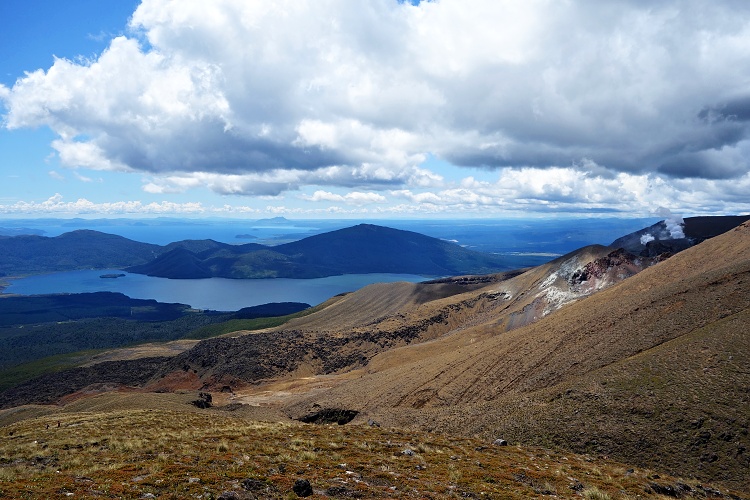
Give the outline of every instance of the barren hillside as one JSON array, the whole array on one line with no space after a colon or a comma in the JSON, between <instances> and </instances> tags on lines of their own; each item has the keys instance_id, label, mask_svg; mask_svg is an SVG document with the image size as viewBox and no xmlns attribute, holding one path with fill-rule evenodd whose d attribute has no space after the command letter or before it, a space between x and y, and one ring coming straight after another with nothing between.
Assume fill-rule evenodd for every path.
<instances>
[{"instance_id":1,"label":"barren hillside","mask_svg":"<svg viewBox=\"0 0 750 500\"><path fill-rule=\"evenodd\" d=\"M382 353L369 362L366 375L287 407L291 415L308 412L312 404L356 409L390 424L489 436L502 435L507 439L559 446L637 460L643 464L665 466L680 473L721 479L731 484L749 487L748 429L750 410L747 333L750 300L750 225L745 225L685 251L610 288L573 303L530 325L510 331L480 325L459 330L432 342Z\"/></svg>"}]
</instances>

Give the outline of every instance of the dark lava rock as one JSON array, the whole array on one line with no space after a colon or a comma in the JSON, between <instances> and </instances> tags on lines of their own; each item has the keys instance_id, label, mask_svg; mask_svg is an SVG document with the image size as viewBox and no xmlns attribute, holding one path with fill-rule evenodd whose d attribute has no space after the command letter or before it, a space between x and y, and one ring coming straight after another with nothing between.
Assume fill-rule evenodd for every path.
<instances>
[{"instance_id":1,"label":"dark lava rock","mask_svg":"<svg viewBox=\"0 0 750 500\"><path fill-rule=\"evenodd\" d=\"M363 496L361 492L347 488L343 486L333 486L326 489L325 494L331 497L340 498L359 498Z\"/></svg>"},{"instance_id":2,"label":"dark lava rock","mask_svg":"<svg viewBox=\"0 0 750 500\"><path fill-rule=\"evenodd\" d=\"M723 494L718 490L713 488L700 485L697 485L697 489L699 490L705 495L709 497L723 497Z\"/></svg>"},{"instance_id":3,"label":"dark lava rock","mask_svg":"<svg viewBox=\"0 0 750 500\"><path fill-rule=\"evenodd\" d=\"M349 423L357 416L359 412L355 410L340 409L332 408L325 408L313 413L312 413L300 418L299 421L306 423L323 424L330 424L335 423L342 425Z\"/></svg>"},{"instance_id":4,"label":"dark lava rock","mask_svg":"<svg viewBox=\"0 0 750 500\"><path fill-rule=\"evenodd\" d=\"M676 498L681 498L684 492L681 488L670 485L661 485L657 483L650 483L649 486L652 491L657 494L668 496Z\"/></svg>"},{"instance_id":5,"label":"dark lava rock","mask_svg":"<svg viewBox=\"0 0 750 500\"><path fill-rule=\"evenodd\" d=\"M210 393L201 392L199 395L199 399L193 401L190 403L199 408L204 409L212 407L212 397Z\"/></svg>"},{"instance_id":6,"label":"dark lava rock","mask_svg":"<svg viewBox=\"0 0 750 500\"><path fill-rule=\"evenodd\" d=\"M583 490L584 489L584 485L579 481L578 480L574 480L574 482L570 484L569 488L574 491L579 492Z\"/></svg>"},{"instance_id":7,"label":"dark lava rock","mask_svg":"<svg viewBox=\"0 0 750 500\"><path fill-rule=\"evenodd\" d=\"M275 492L276 490L274 486L262 480L254 478L247 478L242 481L241 485L244 490L250 491L254 493L271 494Z\"/></svg>"},{"instance_id":8,"label":"dark lava rock","mask_svg":"<svg viewBox=\"0 0 750 500\"><path fill-rule=\"evenodd\" d=\"M230 491L226 491L221 494L221 495L217 497L217 500L239 500L240 496L235 492Z\"/></svg>"},{"instance_id":9,"label":"dark lava rock","mask_svg":"<svg viewBox=\"0 0 750 500\"><path fill-rule=\"evenodd\" d=\"M313 490L311 485L309 481L305 479L296 480L292 489L294 493L301 497L305 497L309 496L313 494Z\"/></svg>"}]
</instances>

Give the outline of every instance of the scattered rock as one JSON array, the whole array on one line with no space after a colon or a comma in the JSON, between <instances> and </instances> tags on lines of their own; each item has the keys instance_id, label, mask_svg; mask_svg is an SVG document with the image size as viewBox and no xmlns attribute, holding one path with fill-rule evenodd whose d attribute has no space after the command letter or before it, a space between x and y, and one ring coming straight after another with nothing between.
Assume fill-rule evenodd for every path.
<instances>
[{"instance_id":1,"label":"scattered rock","mask_svg":"<svg viewBox=\"0 0 750 500\"><path fill-rule=\"evenodd\" d=\"M507 446L508 444L508 442L506 440L502 439L496 439L493 443L494 445L501 446Z\"/></svg>"},{"instance_id":2,"label":"scattered rock","mask_svg":"<svg viewBox=\"0 0 750 500\"><path fill-rule=\"evenodd\" d=\"M190 403L199 408L204 409L212 407L212 397L210 393L199 392L199 399L193 401Z\"/></svg>"},{"instance_id":3,"label":"scattered rock","mask_svg":"<svg viewBox=\"0 0 750 500\"><path fill-rule=\"evenodd\" d=\"M311 485L309 481L305 479L296 480L292 489L294 493L301 497L305 497L309 496L313 494L313 490Z\"/></svg>"},{"instance_id":4,"label":"scattered rock","mask_svg":"<svg viewBox=\"0 0 750 500\"><path fill-rule=\"evenodd\" d=\"M650 488L654 493L675 498L681 498L684 493L688 493L693 490L687 485L683 483L678 483L674 486L670 485L663 485L653 482L649 484Z\"/></svg>"},{"instance_id":5,"label":"scattered rock","mask_svg":"<svg viewBox=\"0 0 750 500\"><path fill-rule=\"evenodd\" d=\"M328 496L338 498L360 498L364 495L361 492L347 488L343 486L332 486L325 490L325 494Z\"/></svg>"},{"instance_id":6,"label":"scattered rock","mask_svg":"<svg viewBox=\"0 0 750 500\"><path fill-rule=\"evenodd\" d=\"M270 494L276 491L276 489L273 485L266 482L262 480L255 478L247 478L242 481L241 485L243 489L256 493L261 493Z\"/></svg>"},{"instance_id":7,"label":"scattered rock","mask_svg":"<svg viewBox=\"0 0 750 500\"><path fill-rule=\"evenodd\" d=\"M381 427L380 423L377 422L371 419L368 419L368 425L372 427Z\"/></svg>"},{"instance_id":8,"label":"scattered rock","mask_svg":"<svg viewBox=\"0 0 750 500\"><path fill-rule=\"evenodd\" d=\"M694 441L693 441L695 445L700 445L705 444L709 442L712 436L711 432L709 431L705 430L698 433L695 437Z\"/></svg>"},{"instance_id":9,"label":"scattered rock","mask_svg":"<svg viewBox=\"0 0 750 500\"><path fill-rule=\"evenodd\" d=\"M575 480L569 485L569 489L578 492L582 491L584 489L584 485L579 481Z\"/></svg>"},{"instance_id":10,"label":"scattered rock","mask_svg":"<svg viewBox=\"0 0 750 500\"><path fill-rule=\"evenodd\" d=\"M305 423L324 424L329 424L336 423L339 425L343 425L349 423L357 416L359 412L355 410L329 408L325 408L305 416L297 420Z\"/></svg>"},{"instance_id":11,"label":"scattered rock","mask_svg":"<svg viewBox=\"0 0 750 500\"><path fill-rule=\"evenodd\" d=\"M224 491L218 498L217 496L217 500L240 500L240 496L235 492L231 491Z\"/></svg>"},{"instance_id":12,"label":"scattered rock","mask_svg":"<svg viewBox=\"0 0 750 500\"><path fill-rule=\"evenodd\" d=\"M478 499L479 498L475 493L468 491L459 491L458 494L459 497L462 498Z\"/></svg>"},{"instance_id":13,"label":"scattered rock","mask_svg":"<svg viewBox=\"0 0 750 500\"><path fill-rule=\"evenodd\" d=\"M723 497L723 495L719 490L709 487L703 486L699 484L695 488L703 492L706 496L711 497Z\"/></svg>"},{"instance_id":14,"label":"scattered rock","mask_svg":"<svg viewBox=\"0 0 750 500\"><path fill-rule=\"evenodd\" d=\"M402 454L405 455L410 456L414 456L415 454L416 453L412 450L408 448L404 450L403 449Z\"/></svg>"},{"instance_id":15,"label":"scattered rock","mask_svg":"<svg viewBox=\"0 0 750 500\"><path fill-rule=\"evenodd\" d=\"M226 405L218 407L214 407L218 410L230 412L235 411L247 406L250 406L242 403L231 403Z\"/></svg>"},{"instance_id":16,"label":"scattered rock","mask_svg":"<svg viewBox=\"0 0 750 500\"><path fill-rule=\"evenodd\" d=\"M192 477L188 479L188 483L191 484L195 483L199 483L201 482L200 478L194 477Z\"/></svg>"}]
</instances>

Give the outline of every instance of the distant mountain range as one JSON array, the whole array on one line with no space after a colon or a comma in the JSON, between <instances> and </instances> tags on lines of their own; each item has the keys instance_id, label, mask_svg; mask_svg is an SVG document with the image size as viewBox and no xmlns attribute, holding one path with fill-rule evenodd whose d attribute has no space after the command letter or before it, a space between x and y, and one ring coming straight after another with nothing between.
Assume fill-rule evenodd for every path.
<instances>
[{"instance_id":1,"label":"distant mountain range","mask_svg":"<svg viewBox=\"0 0 750 500\"><path fill-rule=\"evenodd\" d=\"M455 244L413 232L366 224L313 236L294 242L272 247L255 244L236 246L218 244L202 251L182 245L161 255L150 263L126 268L130 272L169 278L197 278L214 277L237 278L313 278L346 274L383 273L402 273L427 275L482 274L508 269L499 256L465 249Z\"/></svg>"},{"instance_id":2,"label":"distant mountain range","mask_svg":"<svg viewBox=\"0 0 750 500\"><path fill-rule=\"evenodd\" d=\"M89 230L78 230L55 237L30 236L0 237L0 275L15 275L97 268L117 268L140 274L176 279L220 277L231 278L314 278L344 274L395 273L428 275L483 274L508 269L508 265L498 256L466 249L458 245L417 233L368 224L360 225L309 237L298 241L272 247L253 243L232 245L209 240L186 240L163 246L137 242L122 237Z\"/></svg>"}]
</instances>

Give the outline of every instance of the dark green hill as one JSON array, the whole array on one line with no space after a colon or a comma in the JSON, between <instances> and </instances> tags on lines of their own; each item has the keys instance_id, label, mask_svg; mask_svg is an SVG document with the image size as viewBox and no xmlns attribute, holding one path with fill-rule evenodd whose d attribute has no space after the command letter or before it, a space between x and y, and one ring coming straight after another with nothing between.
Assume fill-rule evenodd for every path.
<instances>
[{"instance_id":1,"label":"dark green hill","mask_svg":"<svg viewBox=\"0 0 750 500\"><path fill-rule=\"evenodd\" d=\"M128 271L143 274L179 279L191 279L208 278L212 276L211 271L203 263L200 257L194 253L184 248L178 247L158 257L153 261L147 264L128 268ZM147 272L151 269L159 269L158 273ZM144 269L146 272L140 272Z\"/></svg>"},{"instance_id":2,"label":"dark green hill","mask_svg":"<svg viewBox=\"0 0 750 500\"><path fill-rule=\"evenodd\" d=\"M68 271L82 269L119 269L153 262L166 270L165 275L181 275L193 278L213 276L212 272L202 269L202 260L226 256L233 258L239 255L268 248L258 244L231 245L210 240L183 240L163 246L135 241L119 236L91 230L77 230L54 237L32 235L0 236L0 276L13 276L39 273Z\"/></svg>"},{"instance_id":3,"label":"dark green hill","mask_svg":"<svg viewBox=\"0 0 750 500\"><path fill-rule=\"evenodd\" d=\"M435 275L456 274L483 274L507 269L499 257L489 254L468 250L456 244L410 231L400 230L369 224L359 225L309 237L298 241L277 246L274 250L295 259L298 263L318 269L323 274L342 274L342 268L347 273L370 273L375 272Z\"/></svg>"},{"instance_id":4,"label":"dark green hill","mask_svg":"<svg viewBox=\"0 0 750 500\"><path fill-rule=\"evenodd\" d=\"M196 254L206 256L215 254L218 252L225 251L231 254L240 254L267 248L261 244L252 243L237 245L233 245L219 242L209 239L204 240L184 240L171 243L165 246L163 250L168 251L176 249L184 249Z\"/></svg>"},{"instance_id":5,"label":"dark green hill","mask_svg":"<svg viewBox=\"0 0 750 500\"><path fill-rule=\"evenodd\" d=\"M30 235L11 237L0 237L0 275L13 275L65 271L90 268L105 269L136 265L150 261L164 251L162 246L138 242L119 236L88 230L77 230L54 237L49 237Z\"/></svg>"},{"instance_id":6,"label":"dark green hill","mask_svg":"<svg viewBox=\"0 0 750 500\"><path fill-rule=\"evenodd\" d=\"M149 263L128 268L130 272L170 278L203 278L208 276L234 278L312 278L348 274L381 273L397 273L431 275L484 274L509 269L498 256L465 249L458 245L410 231L399 230L368 224L355 226L309 237L298 241L273 247L251 244L229 249L222 246L207 248L199 253L176 249Z\"/></svg>"},{"instance_id":7,"label":"dark green hill","mask_svg":"<svg viewBox=\"0 0 750 500\"><path fill-rule=\"evenodd\" d=\"M177 279L220 277L240 279L255 278L315 278L335 275L373 273L396 273L430 275L483 274L506 270L510 267L498 256L469 250L455 244L413 232L366 224L309 237L298 241L273 247L253 243L232 245L209 240L184 240L163 246L137 242L123 237L90 230L78 230L55 237L30 236L0 237L0 275L17 275L85 269L124 269L134 273Z\"/></svg>"}]
</instances>

